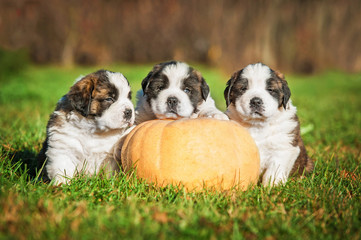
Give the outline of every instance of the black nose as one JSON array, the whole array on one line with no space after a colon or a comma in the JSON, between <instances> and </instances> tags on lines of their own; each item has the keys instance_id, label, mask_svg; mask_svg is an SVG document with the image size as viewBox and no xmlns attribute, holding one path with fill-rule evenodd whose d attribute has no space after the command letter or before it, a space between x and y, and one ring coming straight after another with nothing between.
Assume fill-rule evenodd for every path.
<instances>
[{"instance_id":1,"label":"black nose","mask_svg":"<svg viewBox=\"0 0 361 240\"><path fill-rule=\"evenodd\" d=\"M172 110L176 110L176 108L178 104L179 100L175 97L168 97L167 102L168 107Z\"/></svg>"},{"instance_id":2,"label":"black nose","mask_svg":"<svg viewBox=\"0 0 361 240\"><path fill-rule=\"evenodd\" d=\"M250 102L250 107L253 108L259 108L263 103L262 99L258 97L255 97L251 99Z\"/></svg>"},{"instance_id":3,"label":"black nose","mask_svg":"<svg viewBox=\"0 0 361 240\"><path fill-rule=\"evenodd\" d=\"M124 112L124 118L127 120L131 119L133 111L131 110L133 109L126 109Z\"/></svg>"}]
</instances>

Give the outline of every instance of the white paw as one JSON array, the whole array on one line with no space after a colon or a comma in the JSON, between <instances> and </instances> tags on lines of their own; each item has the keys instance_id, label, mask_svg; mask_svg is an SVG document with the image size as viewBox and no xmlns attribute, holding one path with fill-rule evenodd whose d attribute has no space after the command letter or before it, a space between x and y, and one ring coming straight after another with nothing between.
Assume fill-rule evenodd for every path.
<instances>
[{"instance_id":1,"label":"white paw","mask_svg":"<svg viewBox=\"0 0 361 240\"><path fill-rule=\"evenodd\" d=\"M262 183L264 187L269 186L271 187L279 185L284 185L287 181L287 177L283 175L279 174L270 174L270 171L267 171L263 176Z\"/></svg>"},{"instance_id":2,"label":"white paw","mask_svg":"<svg viewBox=\"0 0 361 240\"><path fill-rule=\"evenodd\" d=\"M222 113L215 113L211 114L208 114L207 117L212 118L214 118L220 120L229 120L229 118L226 114Z\"/></svg>"},{"instance_id":3,"label":"white paw","mask_svg":"<svg viewBox=\"0 0 361 240\"><path fill-rule=\"evenodd\" d=\"M56 186L63 184L69 184L70 182L70 178L65 176L60 175L56 175L52 180L52 183L55 187Z\"/></svg>"}]
</instances>

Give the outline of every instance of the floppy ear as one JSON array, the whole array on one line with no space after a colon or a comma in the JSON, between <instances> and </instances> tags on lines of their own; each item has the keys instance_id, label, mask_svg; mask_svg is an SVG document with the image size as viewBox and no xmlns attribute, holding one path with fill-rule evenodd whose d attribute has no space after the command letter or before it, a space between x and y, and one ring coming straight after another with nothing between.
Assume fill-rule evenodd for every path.
<instances>
[{"instance_id":1,"label":"floppy ear","mask_svg":"<svg viewBox=\"0 0 361 240\"><path fill-rule=\"evenodd\" d=\"M201 87L201 94L203 99L206 100L209 94L210 90L210 89L204 78L203 78L201 73L197 70L194 70L192 67L191 69L193 74L195 74L195 75L200 82L201 84L200 89Z\"/></svg>"},{"instance_id":2,"label":"floppy ear","mask_svg":"<svg viewBox=\"0 0 361 240\"><path fill-rule=\"evenodd\" d=\"M95 87L95 83L94 79L90 76L86 76L71 87L70 91L68 92L67 97L69 100L73 108L79 112L82 116L87 117L90 111L90 107L92 98L92 93Z\"/></svg>"},{"instance_id":3,"label":"floppy ear","mask_svg":"<svg viewBox=\"0 0 361 240\"><path fill-rule=\"evenodd\" d=\"M233 91L231 91L235 81L237 78L238 72L237 72L233 74L231 78L227 81L227 86L225 90L224 91L224 97L226 101L226 105L227 107L231 104L232 92Z\"/></svg>"},{"instance_id":4,"label":"floppy ear","mask_svg":"<svg viewBox=\"0 0 361 240\"><path fill-rule=\"evenodd\" d=\"M143 79L141 84L143 92L143 95L145 95L145 92L147 88L149 85L150 79L153 74L153 71L149 72L147 76Z\"/></svg>"},{"instance_id":5,"label":"floppy ear","mask_svg":"<svg viewBox=\"0 0 361 240\"><path fill-rule=\"evenodd\" d=\"M289 89L287 81L283 80L282 81L282 89L284 96L283 94L282 104L284 108L285 110L286 108L286 106L290 98L291 94L290 89Z\"/></svg>"},{"instance_id":6,"label":"floppy ear","mask_svg":"<svg viewBox=\"0 0 361 240\"><path fill-rule=\"evenodd\" d=\"M156 72L157 72L162 69L165 64L166 63L158 63L160 64L156 64L153 68L152 71L149 72L147 76L143 79L141 84L143 92L143 96L145 93L147 88L148 88L152 75Z\"/></svg>"},{"instance_id":7,"label":"floppy ear","mask_svg":"<svg viewBox=\"0 0 361 240\"><path fill-rule=\"evenodd\" d=\"M201 89L202 97L205 101L206 100L209 94L210 90L210 89L204 78L202 76L201 81Z\"/></svg>"},{"instance_id":8,"label":"floppy ear","mask_svg":"<svg viewBox=\"0 0 361 240\"><path fill-rule=\"evenodd\" d=\"M284 74L280 72L278 70L274 71L274 72L278 78L282 79L280 80L285 80Z\"/></svg>"},{"instance_id":9,"label":"floppy ear","mask_svg":"<svg viewBox=\"0 0 361 240\"><path fill-rule=\"evenodd\" d=\"M281 80L283 96L282 101L282 105L286 110L286 106L290 98L291 94L290 89L289 89L287 81L286 81L284 76L281 72L277 71L275 71L276 76Z\"/></svg>"},{"instance_id":10,"label":"floppy ear","mask_svg":"<svg viewBox=\"0 0 361 240\"><path fill-rule=\"evenodd\" d=\"M224 91L224 97L226 101L226 106L228 107L230 103L231 92L230 91L232 87L232 79L231 79L227 81L227 85L225 90Z\"/></svg>"}]
</instances>

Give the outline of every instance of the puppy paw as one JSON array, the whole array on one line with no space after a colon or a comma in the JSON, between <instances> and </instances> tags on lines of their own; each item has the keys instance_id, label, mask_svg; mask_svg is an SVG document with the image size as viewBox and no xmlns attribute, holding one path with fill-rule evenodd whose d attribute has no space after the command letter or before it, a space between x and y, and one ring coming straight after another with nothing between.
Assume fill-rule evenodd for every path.
<instances>
[{"instance_id":1,"label":"puppy paw","mask_svg":"<svg viewBox=\"0 0 361 240\"><path fill-rule=\"evenodd\" d=\"M206 115L205 117L218 119L219 120L229 120L229 117L225 114L221 112L216 112L207 114Z\"/></svg>"},{"instance_id":2,"label":"puppy paw","mask_svg":"<svg viewBox=\"0 0 361 240\"><path fill-rule=\"evenodd\" d=\"M268 187L272 187L280 185L284 185L287 181L287 179L286 174L282 174L278 172L273 172L268 169L264 174L263 176L262 183L265 187L270 186Z\"/></svg>"}]
</instances>

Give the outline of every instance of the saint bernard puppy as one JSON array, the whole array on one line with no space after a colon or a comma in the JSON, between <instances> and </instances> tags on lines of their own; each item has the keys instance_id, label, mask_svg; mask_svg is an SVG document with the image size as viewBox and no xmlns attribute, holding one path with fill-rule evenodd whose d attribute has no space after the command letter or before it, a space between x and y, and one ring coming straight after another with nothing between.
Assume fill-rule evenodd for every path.
<instances>
[{"instance_id":1,"label":"saint bernard puppy","mask_svg":"<svg viewBox=\"0 0 361 240\"><path fill-rule=\"evenodd\" d=\"M303 142L300 135L300 126L296 112L296 107L292 105L290 98L291 94L290 90L286 81L281 73L274 71L267 66L261 63L257 63L246 66L243 70L235 72L227 84L224 94L227 105L227 109L226 113L230 119L236 121L249 130L259 149L261 161L261 173L263 185L276 185L281 183L285 183L290 175L307 173L313 171L313 162L308 156Z\"/></svg>"},{"instance_id":2,"label":"saint bernard puppy","mask_svg":"<svg viewBox=\"0 0 361 240\"><path fill-rule=\"evenodd\" d=\"M226 115L216 108L214 100L210 97L210 89L206 82L200 73L189 66L186 63L173 61L156 64L151 71L142 82L142 90L138 91L137 96L138 100L136 110L136 124L153 119L168 119L207 117L211 117L223 120L229 120Z\"/></svg>"},{"instance_id":3,"label":"saint bernard puppy","mask_svg":"<svg viewBox=\"0 0 361 240\"><path fill-rule=\"evenodd\" d=\"M43 175L46 180L50 180L55 179L54 184L65 183L76 174L79 173L92 175L98 173L101 169L105 169L108 174L119 169L117 162L113 158L113 146L120 138L126 134L128 129L134 122L135 117L133 105L131 101L131 92L129 84L127 80L121 73L117 73L105 70L100 70L76 81L67 94L61 98L57 104L55 111L51 115L47 127L47 136L42 149L38 156L38 167L43 169Z\"/></svg>"}]
</instances>

